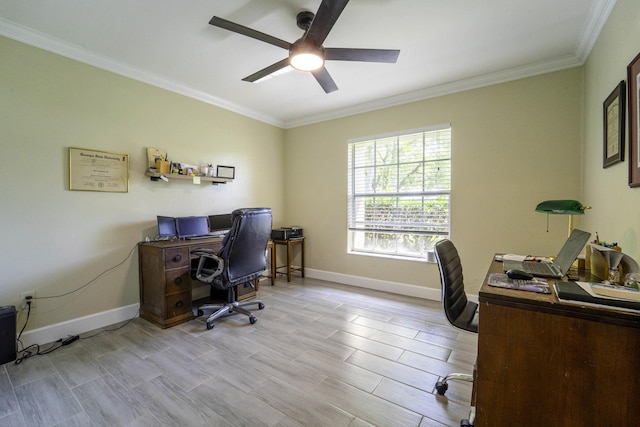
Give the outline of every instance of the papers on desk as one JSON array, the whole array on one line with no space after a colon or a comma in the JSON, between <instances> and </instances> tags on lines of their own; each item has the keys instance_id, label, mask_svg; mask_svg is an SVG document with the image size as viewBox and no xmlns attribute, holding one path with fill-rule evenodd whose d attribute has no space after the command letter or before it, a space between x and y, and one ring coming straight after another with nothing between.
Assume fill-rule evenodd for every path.
<instances>
[{"instance_id":1,"label":"papers on desk","mask_svg":"<svg viewBox=\"0 0 640 427\"><path fill-rule=\"evenodd\" d=\"M527 255L509 254L505 254L501 255L496 255L495 260L498 261L510 261L521 262L525 261L540 262L552 262L552 259L549 257L543 257Z\"/></svg>"},{"instance_id":2,"label":"papers on desk","mask_svg":"<svg viewBox=\"0 0 640 427\"><path fill-rule=\"evenodd\" d=\"M577 303L583 305L609 306L619 309L627 310L636 312L640 311L640 300L633 300L610 297L599 294L593 290L606 286L599 283L583 282L567 282L557 281L554 286L559 300L570 303Z\"/></svg>"},{"instance_id":3,"label":"papers on desk","mask_svg":"<svg viewBox=\"0 0 640 427\"><path fill-rule=\"evenodd\" d=\"M550 294L551 290L547 280L542 278L537 278L535 277L529 280L522 280L510 279L505 273L492 273L489 275L488 284L491 286L511 289L527 291L539 293Z\"/></svg>"},{"instance_id":4,"label":"papers on desk","mask_svg":"<svg viewBox=\"0 0 640 427\"><path fill-rule=\"evenodd\" d=\"M590 283L590 288L591 294L598 297L609 298L631 301L636 301L640 302L640 290L627 288L620 286L604 284L594 283Z\"/></svg>"}]
</instances>

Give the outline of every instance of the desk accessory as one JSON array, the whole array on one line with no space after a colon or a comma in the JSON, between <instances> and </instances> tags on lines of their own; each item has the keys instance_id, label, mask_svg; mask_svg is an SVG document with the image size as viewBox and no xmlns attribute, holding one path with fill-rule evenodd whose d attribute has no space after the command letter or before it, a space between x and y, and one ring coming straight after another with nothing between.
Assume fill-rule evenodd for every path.
<instances>
[{"instance_id":1,"label":"desk accessory","mask_svg":"<svg viewBox=\"0 0 640 427\"><path fill-rule=\"evenodd\" d=\"M629 273L637 273L640 269L638 263L632 258L626 254L622 253L621 248L617 246L611 247L604 246L600 244L591 243L587 247L587 251L589 255L589 263L591 274L603 280L608 280L612 283L620 283L622 278Z\"/></svg>"},{"instance_id":2,"label":"desk accessory","mask_svg":"<svg viewBox=\"0 0 640 427\"><path fill-rule=\"evenodd\" d=\"M491 273L489 277L488 284L491 286L519 290L534 292L539 293L550 294L551 290L547 280L542 278L533 278L528 280L510 279L507 274L499 273Z\"/></svg>"},{"instance_id":3,"label":"desk accessory","mask_svg":"<svg viewBox=\"0 0 640 427\"><path fill-rule=\"evenodd\" d=\"M592 284L581 282L569 282L557 281L554 285L558 298L563 301L568 302L579 302L591 305L607 306L640 311L640 301L632 301L621 299L593 295L584 288L588 286L590 290Z\"/></svg>"},{"instance_id":4,"label":"desk accessory","mask_svg":"<svg viewBox=\"0 0 640 427\"><path fill-rule=\"evenodd\" d=\"M624 300L640 302L640 290L626 287L627 286L622 286L602 284L591 284L591 289L596 296L606 297Z\"/></svg>"},{"instance_id":5,"label":"desk accessory","mask_svg":"<svg viewBox=\"0 0 640 427\"><path fill-rule=\"evenodd\" d=\"M584 211L592 208L588 206L583 206L581 202L574 200L548 200L540 203L536 206L535 211L547 214L547 233L548 231L548 215L552 214L569 215L568 235L570 235L574 227L574 222L573 215L584 215Z\"/></svg>"}]
</instances>

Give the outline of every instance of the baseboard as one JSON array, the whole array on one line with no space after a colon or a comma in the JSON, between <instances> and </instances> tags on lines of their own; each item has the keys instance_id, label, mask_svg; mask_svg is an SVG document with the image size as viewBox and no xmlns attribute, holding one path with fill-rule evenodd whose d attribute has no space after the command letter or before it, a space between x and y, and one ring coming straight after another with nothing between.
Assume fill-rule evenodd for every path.
<instances>
[{"instance_id":1,"label":"baseboard","mask_svg":"<svg viewBox=\"0 0 640 427\"><path fill-rule=\"evenodd\" d=\"M305 268L305 277L313 278L323 280L374 290L383 291L408 296L431 300L440 301L441 295L440 288L436 289L425 287L381 280L320 270Z\"/></svg>"},{"instance_id":2,"label":"baseboard","mask_svg":"<svg viewBox=\"0 0 640 427\"><path fill-rule=\"evenodd\" d=\"M125 321L137 316L139 308L139 304L138 303L86 316L55 324L32 330L27 331L22 334L21 341L24 347L34 344L46 344L71 335L79 335L100 328L109 326L119 322Z\"/></svg>"},{"instance_id":3,"label":"baseboard","mask_svg":"<svg viewBox=\"0 0 640 427\"><path fill-rule=\"evenodd\" d=\"M79 335L100 328L109 326L136 317L139 309L139 303L106 311L27 331L22 335L21 340L24 347L34 344L46 344L71 335ZM314 269L304 268L306 277L358 287L436 301L440 301L442 292L438 289L381 280ZM208 286L194 289L194 299L197 293L204 295L209 290ZM468 295L469 299L477 302L477 295Z\"/></svg>"}]
</instances>

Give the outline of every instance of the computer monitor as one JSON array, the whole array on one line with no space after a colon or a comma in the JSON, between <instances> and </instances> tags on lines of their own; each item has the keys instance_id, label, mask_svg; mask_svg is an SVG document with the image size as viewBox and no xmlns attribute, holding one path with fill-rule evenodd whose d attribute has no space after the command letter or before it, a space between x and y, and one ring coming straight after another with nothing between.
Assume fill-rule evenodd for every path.
<instances>
[{"instance_id":1,"label":"computer monitor","mask_svg":"<svg viewBox=\"0 0 640 427\"><path fill-rule=\"evenodd\" d=\"M211 232L231 229L232 225L232 216L230 212L229 214L225 214L211 215L208 217L210 230Z\"/></svg>"},{"instance_id":2,"label":"computer monitor","mask_svg":"<svg viewBox=\"0 0 640 427\"><path fill-rule=\"evenodd\" d=\"M206 236L209 232L209 225L207 216L192 216L188 217L179 217L175 218L176 226L177 233L180 238L185 238L197 236Z\"/></svg>"},{"instance_id":3,"label":"computer monitor","mask_svg":"<svg viewBox=\"0 0 640 427\"><path fill-rule=\"evenodd\" d=\"M174 217L157 216L157 221L158 233L159 237L173 237L177 236L176 226Z\"/></svg>"}]
</instances>

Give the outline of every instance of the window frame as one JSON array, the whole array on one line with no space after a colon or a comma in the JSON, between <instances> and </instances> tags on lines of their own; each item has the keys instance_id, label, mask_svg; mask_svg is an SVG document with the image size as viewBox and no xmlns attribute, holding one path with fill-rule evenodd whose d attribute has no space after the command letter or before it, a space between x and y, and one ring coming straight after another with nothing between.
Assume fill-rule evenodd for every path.
<instances>
[{"instance_id":1,"label":"window frame","mask_svg":"<svg viewBox=\"0 0 640 427\"><path fill-rule=\"evenodd\" d=\"M450 123L399 131L347 140L348 153L347 158L347 253L352 254L422 261L434 261L433 245L436 241L450 236L451 201L452 137L452 130ZM449 130L448 156L434 159L427 156L427 152L423 149L420 161L413 159L403 161L399 158L400 151L399 144L395 149L398 156L393 163L378 163L375 155L372 164L358 165L354 147L359 143L376 143L385 139L395 139L397 145L405 137L422 133L424 149L425 133ZM377 192L373 190L365 192L355 190L358 186L362 187L366 178L358 180L358 172L370 167L375 171L383 167L394 167L398 169L397 179L408 177L400 174L401 167L411 164L420 164L423 176L426 174L426 166L435 162L444 162L448 170L448 188L430 189L426 187L426 176L422 178L422 190L402 191L397 182L395 191ZM441 223L423 224L419 226L415 223L407 228L402 225L403 216L392 216L392 222L397 228L391 228L385 223L382 228L376 228L375 224L381 221L356 218L370 212L366 209L358 209L357 205L368 199L379 197L395 199L395 207L401 206L412 198L417 198L422 208L422 213L429 212L425 215L420 215L419 219L433 218L445 221ZM411 251L402 251L403 245L398 243L405 235L419 241L419 249ZM395 235L390 241L394 247L392 250L377 248L380 235ZM436 207L444 202L446 206L446 216L437 210L426 210L425 206L430 204ZM370 247L366 247L367 234L377 241ZM357 244L356 239L361 239L362 244Z\"/></svg>"}]
</instances>

